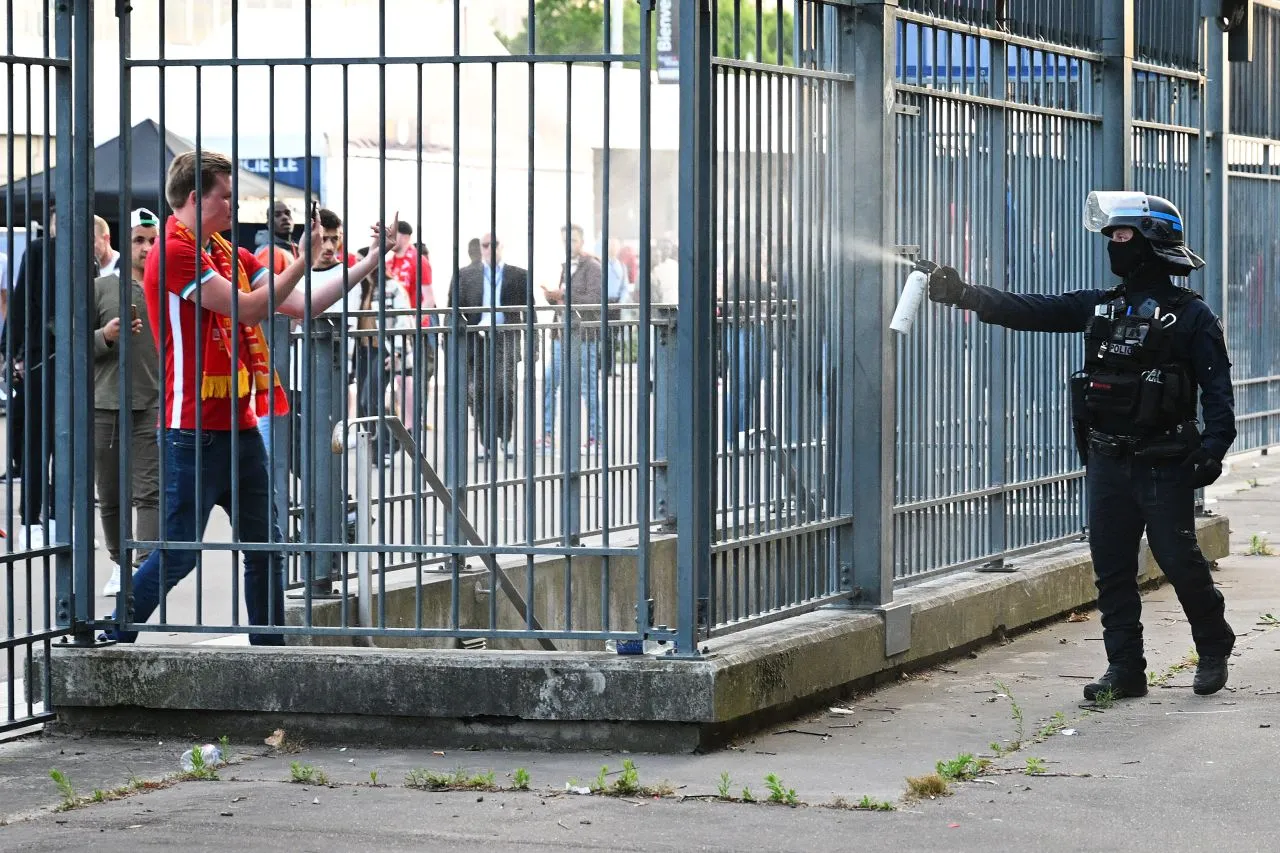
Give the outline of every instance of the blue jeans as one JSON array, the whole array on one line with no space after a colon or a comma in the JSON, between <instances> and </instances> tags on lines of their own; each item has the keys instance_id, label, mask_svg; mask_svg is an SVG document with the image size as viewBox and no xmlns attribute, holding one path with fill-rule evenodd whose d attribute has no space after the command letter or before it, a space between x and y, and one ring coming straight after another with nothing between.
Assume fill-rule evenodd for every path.
<instances>
[{"instance_id":1,"label":"blue jeans","mask_svg":"<svg viewBox=\"0 0 1280 853\"><path fill-rule=\"evenodd\" d=\"M231 431L172 430L164 433L165 472L164 539L179 542L194 542L200 540L214 505L221 506L231 516L232 476L238 472L239 506L238 533L243 542L270 542L269 506L272 499L268 489L267 458L260 431L253 429L239 431L238 466L231 465ZM244 551L244 593L249 625L284 625L284 564L281 552ZM162 597L192 571L197 561L197 551L157 549L151 553L132 577L132 622L145 623L157 608ZM284 645L282 634L251 634L251 645ZM112 638L122 642L135 642L137 631L117 631ZM196 493L197 443L200 447L201 494ZM278 526L274 536L280 541Z\"/></svg>"},{"instance_id":2,"label":"blue jeans","mask_svg":"<svg viewBox=\"0 0 1280 853\"><path fill-rule=\"evenodd\" d=\"M290 431L292 414L275 416L266 415L260 417L258 428L263 440L264 446L269 452L273 446L272 442L273 428L277 434L278 443L274 451L274 456L268 455L274 474L276 513L276 524L283 529L288 529L290 473Z\"/></svg>"},{"instance_id":3,"label":"blue jeans","mask_svg":"<svg viewBox=\"0 0 1280 853\"><path fill-rule=\"evenodd\" d=\"M757 427L757 413L762 382L766 367L765 336L763 327L752 324L741 326L735 330L730 330L727 345L731 369L728 398L725 408L724 432L726 441L731 447L735 444L738 433Z\"/></svg>"},{"instance_id":4,"label":"blue jeans","mask_svg":"<svg viewBox=\"0 0 1280 853\"><path fill-rule=\"evenodd\" d=\"M587 403L587 440L594 441L598 439L599 401L599 377L598 370L599 350L598 341L593 339L582 340L574 340L574 347L580 358L580 393ZM557 399L560 388L563 369L563 352L561 339L557 337L552 342L552 351L544 372L544 436L553 433Z\"/></svg>"}]
</instances>

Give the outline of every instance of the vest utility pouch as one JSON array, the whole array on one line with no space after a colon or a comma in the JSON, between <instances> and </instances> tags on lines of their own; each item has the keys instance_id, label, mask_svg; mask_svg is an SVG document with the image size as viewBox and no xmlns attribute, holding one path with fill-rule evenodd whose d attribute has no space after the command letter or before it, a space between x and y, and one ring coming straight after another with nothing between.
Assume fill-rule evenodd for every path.
<instances>
[{"instance_id":1,"label":"vest utility pouch","mask_svg":"<svg viewBox=\"0 0 1280 853\"><path fill-rule=\"evenodd\" d=\"M1140 390L1140 397L1135 420L1136 424L1142 427L1152 427L1157 426L1164 422L1163 408L1166 389L1163 374L1158 370L1151 370L1143 375Z\"/></svg>"},{"instance_id":2,"label":"vest utility pouch","mask_svg":"<svg viewBox=\"0 0 1280 853\"><path fill-rule=\"evenodd\" d=\"M1122 416L1132 416L1136 413L1141 392L1142 378L1140 374L1111 372L1094 372L1089 377L1084 389L1086 408L1092 413L1101 415Z\"/></svg>"}]
</instances>

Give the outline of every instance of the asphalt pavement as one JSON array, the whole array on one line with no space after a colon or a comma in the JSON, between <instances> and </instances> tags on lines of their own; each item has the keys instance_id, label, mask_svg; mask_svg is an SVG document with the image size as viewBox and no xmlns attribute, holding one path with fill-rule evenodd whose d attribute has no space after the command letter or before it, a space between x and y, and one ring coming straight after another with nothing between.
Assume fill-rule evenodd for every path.
<instances>
[{"instance_id":1,"label":"asphalt pavement","mask_svg":"<svg viewBox=\"0 0 1280 853\"><path fill-rule=\"evenodd\" d=\"M56 812L61 797L48 772L59 769L82 798L138 780L161 780L178 772L178 757L192 742L45 735L0 746L0 850L40 851L161 849L274 851L345 850L824 850L1269 851L1278 847L1280 816L1274 789L1280 740L1280 557L1246 554L1280 539L1280 459L1239 458L1223 482L1211 490L1209 508L1232 519L1232 552L1216 572L1238 640L1227 690L1201 698L1191 692L1190 633L1169 586L1147 593L1143 612L1153 687L1149 696L1101 708L1081 699L1081 686L1105 667L1097 614L1088 610L846 700L708 755L383 750L326 744L283 754L260 742L230 744L231 764L218 770L220 781L184 781L117 800ZM923 799L907 796L907 780L965 754L991 762L976 779L952 783L948 795ZM416 770L471 778L492 773L495 790L427 791L405 787ZM625 760L633 761L643 793L620 796L569 793L566 788L589 788L605 766L605 785L617 786ZM795 794L796 806L740 802L745 787L757 801L769 798L768 775ZM295 764L326 774L329 784L291 782ZM893 811L856 811L841 807L867 798L892 804ZM528 772L530 791L511 790L520 771ZM215 741L219 732L194 732L192 740ZM724 779L734 802L717 799Z\"/></svg>"}]
</instances>

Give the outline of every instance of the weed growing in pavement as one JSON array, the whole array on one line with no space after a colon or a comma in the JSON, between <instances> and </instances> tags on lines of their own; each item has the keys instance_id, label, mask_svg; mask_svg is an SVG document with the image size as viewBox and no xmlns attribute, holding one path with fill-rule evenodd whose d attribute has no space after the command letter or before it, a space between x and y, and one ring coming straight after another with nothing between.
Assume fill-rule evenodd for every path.
<instances>
[{"instance_id":1,"label":"weed growing in pavement","mask_svg":"<svg viewBox=\"0 0 1280 853\"><path fill-rule=\"evenodd\" d=\"M888 801L882 801L872 798L868 795L864 795L855 807L858 810L883 811L891 811L896 810L896 806L892 803Z\"/></svg>"},{"instance_id":2,"label":"weed growing in pavement","mask_svg":"<svg viewBox=\"0 0 1280 853\"><path fill-rule=\"evenodd\" d=\"M515 770L513 776L513 785L516 790L528 790L530 786L530 775L526 768L520 767Z\"/></svg>"},{"instance_id":3,"label":"weed growing in pavement","mask_svg":"<svg viewBox=\"0 0 1280 853\"><path fill-rule=\"evenodd\" d=\"M49 772L50 778L54 781L59 793L62 798L62 808L65 809L73 808L78 802L78 797L73 787L67 777L60 771L52 768Z\"/></svg>"},{"instance_id":4,"label":"weed growing in pavement","mask_svg":"<svg viewBox=\"0 0 1280 853\"><path fill-rule=\"evenodd\" d=\"M214 767L205 762L202 748L200 744L194 744L191 751L191 769L179 777L185 780L204 781L218 781L219 778Z\"/></svg>"},{"instance_id":5,"label":"weed growing in pavement","mask_svg":"<svg viewBox=\"0 0 1280 853\"><path fill-rule=\"evenodd\" d=\"M769 801L775 803L789 805L797 805L799 801L795 789L786 788L781 781L777 774L771 773L765 777L766 784L770 792Z\"/></svg>"},{"instance_id":6,"label":"weed growing in pavement","mask_svg":"<svg viewBox=\"0 0 1280 853\"><path fill-rule=\"evenodd\" d=\"M754 796L748 787L744 787L740 798L743 803L751 803L756 801Z\"/></svg>"},{"instance_id":7,"label":"weed growing in pavement","mask_svg":"<svg viewBox=\"0 0 1280 853\"><path fill-rule=\"evenodd\" d=\"M1039 775L1045 773L1047 769L1046 763L1043 758L1033 757L1028 756L1026 760L1026 773L1029 775Z\"/></svg>"},{"instance_id":8,"label":"weed growing in pavement","mask_svg":"<svg viewBox=\"0 0 1280 853\"><path fill-rule=\"evenodd\" d=\"M1010 689L1002 682L996 682L995 687L1010 700L1011 714L1015 727L1014 738L1007 747L995 748L999 745L993 744L994 751L999 755L1016 751L1021 748L1025 735L1025 723L1023 710Z\"/></svg>"},{"instance_id":9,"label":"weed growing in pavement","mask_svg":"<svg viewBox=\"0 0 1280 853\"><path fill-rule=\"evenodd\" d=\"M1096 693L1094 701L1094 705L1101 709L1109 709L1114 706L1118 698L1114 688L1107 688Z\"/></svg>"},{"instance_id":10,"label":"weed growing in pavement","mask_svg":"<svg viewBox=\"0 0 1280 853\"><path fill-rule=\"evenodd\" d=\"M717 790L719 798L723 800L727 800L733 798L730 791L732 782L729 772L725 771L720 774L719 781L717 785Z\"/></svg>"},{"instance_id":11,"label":"weed growing in pavement","mask_svg":"<svg viewBox=\"0 0 1280 853\"><path fill-rule=\"evenodd\" d=\"M931 798L950 794L948 783L941 775L935 773L916 777L907 777L908 795L915 798Z\"/></svg>"},{"instance_id":12,"label":"weed growing in pavement","mask_svg":"<svg viewBox=\"0 0 1280 853\"><path fill-rule=\"evenodd\" d=\"M990 764L990 760L983 758L976 758L972 753L962 753L953 759L937 761L935 768L937 775L947 781L966 781L974 778L986 769Z\"/></svg>"},{"instance_id":13,"label":"weed growing in pavement","mask_svg":"<svg viewBox=\"0 0 1280 853\"><path fill-rule=\"evenodd\" d=\"M453 777L448 773L440 773L422 768L410 770L406 777L404 783L405 787L428 790L440 790L450 788Z\"/></svg>"},{"instance_id":14,"label":"weed growing in pavement","mask_svg":"<svg viewBox=\"0 0 1280 853\"><path fill-rule=\"evenodd\" d=\"M624 796L633 795L641 791L638 772L632 759L625 759L623 763L623 769L621 774L614 784L612 792L617 795Z\"/></svg>"},{"instance_id":15,"label":"weed growing in pavement","mask_svg":"<svg viewBox=\"0 0 1280 853\"><path fill-rule=\"evenodd\" d=\"M1276 553L1266 538L1258 534L1252 534L1250 541L1250 545L1245 555L1252 556L1274 556Z\"/></svg>"},{"instance_id":16,"label":"weed growing in pavement","mask_svg":"<svg viewBox=\"0 0 1280 853\"><path fill-rule=\"evenodd\" d=\"M404 782L405 787L427 790L497 790L496 777L493 771L471 774L461 768L457 768L453 773L441 773L422 768L409 771Z\"/></svg>"},{"instance_id":17,"label":"weed growing in pavement","mask_svg":"<svg viewBox=\"0 0 1280 853\"><path fill-rule=\"evenodd\" d=\"M317 769L310 765L295 761L290 764L291 777L290 781L294 783L326 786L330 783L327 775L324 771Z\"/></svg>"},{"instance_id":18,"label":"weed growing in pavement","mask_svg":"<svg viewBox=\"0 0 1280 853\"><path fill-rule=\"evenodd\" d=\"M1064 728L1067 724L1067 720L1065 715L1062 711L1058 711L1037 731L1037 739L1044 739L1056 734Z\"/></svg>"}]
</instances>

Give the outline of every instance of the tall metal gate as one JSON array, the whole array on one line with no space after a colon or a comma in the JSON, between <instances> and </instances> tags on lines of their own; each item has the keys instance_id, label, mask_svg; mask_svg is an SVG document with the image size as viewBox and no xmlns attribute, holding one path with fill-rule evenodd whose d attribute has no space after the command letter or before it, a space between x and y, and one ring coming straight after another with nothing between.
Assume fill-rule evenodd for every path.
<instances>
[{"instance_id":1,"label":"tall metal gate","mask_svg":"<svg viewBox=\"0 0 1280 853\"><path fill-rule=\"evenodd\" d=\"M73 75L87 76L72 55L73 35L83 43L85 32L73 33L74 21L66 4L40 4L18 9L10 2L7 9L7 36L2 59L7 85L2 95L8 136L3 165L6 185L23 187L21 193L7 192L3 200L5 226L0 232L0 273L4 280L5 326L3 337L3 472L0 556L5 596L0 621L0 734L24 731L53 716L45 701L47 683L30 683L40 672L47 678L51 644L68 636L75 616L84 617L72 595L72 541L86 542L73 521L73 503L80 491L71 485L78 453L72 428L73 348L54 348L72 338L72 311L57 309L74 303L71 287L73 263L83 263L89 246L77 246L74 239L53 240L57 224L50 203L55 194L64 201L58 209L65 233L83 233L84 198L74 185L71 137L76 118L72 105ZM39 175L41 180L14 180Z\"/></svg>"}]
</instances>

